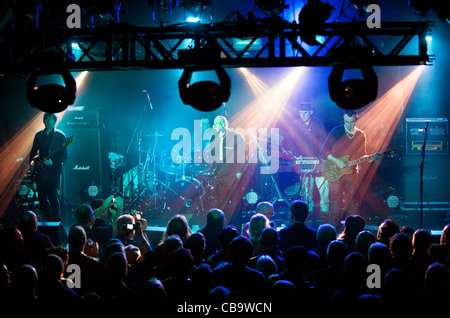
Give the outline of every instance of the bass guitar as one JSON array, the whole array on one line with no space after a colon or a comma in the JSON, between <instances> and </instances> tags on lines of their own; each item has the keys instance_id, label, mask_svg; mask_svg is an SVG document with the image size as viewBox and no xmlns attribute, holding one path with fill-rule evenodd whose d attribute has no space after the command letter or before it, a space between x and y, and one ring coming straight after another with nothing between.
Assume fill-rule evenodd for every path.
<instances>
[{"instance_id":1,"label":"bass guitar","mask_svg":"<svg viewBox=\"0 0 450 318\"><path fill-rule=\"evenodd\" d=\"M323 164L322 169L322 174L325 179L329 182L334 182L340 179L344 174L350 174L354 171L352 167L360 163L366 162L372 160L378 156L379 157L385 156L390 157L397 155L397 149L393 148L395 149L390 149L382 153L360 158L355 160L349 161L349 155L344 156L339 159L346 164L342 169L337 164L330 160L326 160Z\"/></svg>"},{"instance_id":2,"label":"bass guitar","mask_svg":"<svg viewBox=\"0 0 450 318\"><path fill-rule=\"evenodd\" d=\"M67 137L65 141L55 149L47 155L45 157L41 157L38 155L33 158L31 167L29 173L31 180L35 181L37 176L45 171L48 167L44 163L45 158L46 160L51 159L52 156L61 149L65 147L66 147L73 142L74 138L73 136L69 136L71 137Z\"/></svg>"}]
</instances>

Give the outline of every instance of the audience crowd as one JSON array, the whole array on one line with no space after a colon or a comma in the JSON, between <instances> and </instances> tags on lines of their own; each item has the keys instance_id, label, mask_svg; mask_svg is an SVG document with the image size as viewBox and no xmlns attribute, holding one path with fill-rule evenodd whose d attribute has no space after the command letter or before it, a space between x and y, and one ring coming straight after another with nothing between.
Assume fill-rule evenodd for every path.
<instances>
[{"instance_id":1,"label":"audience crowd","mask_svg":"<svg viewBox=\"0 0 450 318\"><path fill-rule=\"evenodd\" d=\"M151 244L146 234L147 222L140 214L122 214L123 201L112 196L104 200L97 200L76 209L76 223L68 231L68 246L55 246L48 236L38 231L36 214L31 211L23 212L17 224L3 224L0 233L0 298L122 298L185 299L233 300L274 299L384 299L408 298L423 299L449 299L450 239L450 224L444 227L439 243L433 243L431 234L427 230L401 227L389 218L379 225L377 235L365 229L365 220L356 214L346 217L343 231L338 233L332 224L321 224L316 230L307 226L308 207L303 201L293 201L290 206L290 225L278 230L273 220L273 206L267 202L260 203L255 214L245 226L242 233L234 226L226 224L224 213L218 209L212 209L207 214L203 228L193 234L185 215L175 215L169 221L159 244ZM368 264L376 264L379 271L379 281L368 268Z\"/></svg>"}]
</instances>

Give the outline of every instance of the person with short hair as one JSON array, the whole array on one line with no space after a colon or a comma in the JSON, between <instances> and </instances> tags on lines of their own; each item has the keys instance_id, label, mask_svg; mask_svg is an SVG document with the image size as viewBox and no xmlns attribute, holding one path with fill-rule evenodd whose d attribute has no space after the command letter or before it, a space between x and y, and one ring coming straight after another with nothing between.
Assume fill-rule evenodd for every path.
<instances>
[{"instance_id":1,"label":"person with short hair","mask_svg":"<svg viewBox=\"0 0 450 318\"><path fill-rule=\"evenodd\" d=\"M358 159L367 155L367 140L365 132L358 128L356 124L358 117L357 111L353 110L346 110L343 115L344 124L333 128L323 144L321 150L321 157L326 160L333 162L338 173L347 166L347 162L342 157L349 155L348 161ZM358 203L355 190L358 188L359 182L358 175L359 169L358 164L351 174L344 174L336 180L330 180L330 204L329 223L336 228L340 227L340 221L344 219L347 215L358 214Z\"/></svg>"},{"instance_id":2,"label":"person with short hair","mask_svg":"<svg viewBox=\"0 0 450 318\"><path fill-rule=\"evenodd\" d=\"M305 202L298 200L293 200L290 205L290 220L292 224L284 228L279 231L280 243L280 250L284 253L289 247L297 245L301 245L307 249L311 249L317 247L317 230L316 230L305 225L305 221L308 215L309 211L308 206Z\"/></svg>"},{"instance_id":3,"label":"person with short hair","mask_svg":"<svg viewBox=\"0 0 450 318\"><path fill-rule=\"evenodd\" d=\"M43 214L43 221L48 221L56 222L60 221L60 205L58 197L58 190L60 186L60 179L63 163L67 158L66 136L63 132L55 128L57 119L57 115L53 113L45 113L43 117L45 128L36 133L33 142L32 148L29 155L33 173L35 175L38 197Z\"/></svg>"},{"instance_id":4,"label":"person with short hair","mask_svg":"<svg viewBox=\"0 0 450 318\"><path fill-rule=\"evenodd\" d=\"M206 244L205 249L203 253L203 258L207 259L221 248L220 243L219 237L224 228L225 216L222 210L218 209L210 209L206 216L206 224L203 228L198 231L203 234L206 240Z\"/></svg>"}]
</instances>

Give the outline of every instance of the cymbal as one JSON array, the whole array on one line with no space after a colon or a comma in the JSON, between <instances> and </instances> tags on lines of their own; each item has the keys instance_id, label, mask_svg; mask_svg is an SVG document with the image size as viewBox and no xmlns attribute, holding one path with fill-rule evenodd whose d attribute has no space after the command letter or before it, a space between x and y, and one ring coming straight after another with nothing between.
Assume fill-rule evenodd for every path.
<instances>
[{"instance_id":1,"label":"cymbal","mask_svg":"<svg viewBox=\"0 0 450 318\"><path fill-rule=\"evenodd\" d=\"M162 134L161 134L156 131L156 132L149 134L143 134L142 137L160 137L167 136Z\"/></svg>"},{"instance_id":2,"label":"cymbal","mask_svg":"<svg viewBox=\"0 0 450 318\"><path fill-rule=\"evenodd\" d=\"M153 149L140 149L140 152L148 154L153 154Z\"/></svg>"},{"instance_id":3,"label":"cymbal","mask_svg":"<svg viewBox=\"0 0 450 318\"><path fill-rule=\"evenodd\" d=\"M112 152L109 152L108 155L108 159L111 160L120 160L124 158L124 156L120 154Z\"/></svg>"}]
</instances>

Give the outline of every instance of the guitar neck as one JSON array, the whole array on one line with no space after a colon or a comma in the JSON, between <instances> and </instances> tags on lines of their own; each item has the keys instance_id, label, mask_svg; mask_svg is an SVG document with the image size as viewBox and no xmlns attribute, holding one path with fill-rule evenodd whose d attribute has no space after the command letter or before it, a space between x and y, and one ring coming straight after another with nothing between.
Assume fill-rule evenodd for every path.
<instances>
[{"instance_id":1,"label":"guitar neck","mask_svg":"<svg viewBox=\"0 0 450 318\"><path fill-rule=\"evenodd\" d=\"M63 145L65 144L62 144L60 145L54 150L46 156L44 157L48 159L50 158L58 151L65 146Z\"/></svg>"},{"instance_id":2,"label":"guitar neck","mask_svg":"<svg viewBox=\"0 0 450 318\"><path fill-rule=\"evenodd\" d=\"M46 159L50 158L58 151L63 148L68 146L73 140L73 136L71 136L65 139L67 140L63 143L59 145L59 146L46 156L45 157Z\"/></svg>"},{"instance_id":3,"label":"guitar neck","mask_svg":"<svg viewBox=\"0 0 450 318\"><path fill-rule=\"evenodd\" d=\"M375 156L376 155L371 155L371 156L359 158L349 162L348 165L349 166L357 165L357 164L365 162L372 160ZM385 154L381 154L379 155L383 155Z\"/></svg>"}]
</instances>

